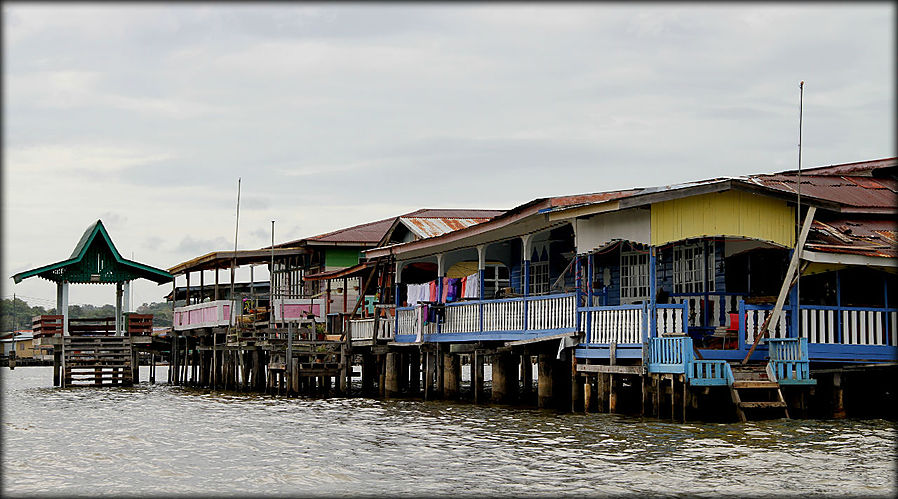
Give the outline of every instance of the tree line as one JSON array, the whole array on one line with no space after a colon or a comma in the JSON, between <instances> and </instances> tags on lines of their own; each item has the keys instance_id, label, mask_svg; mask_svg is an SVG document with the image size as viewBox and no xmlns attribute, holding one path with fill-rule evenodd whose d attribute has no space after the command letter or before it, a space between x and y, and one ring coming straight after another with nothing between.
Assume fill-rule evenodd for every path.
<instances>
[{"instance_id":1,"label":"tree line","mask_svg":"<svg viewBox=\"0 0 898 499\"><path fill-rule=\"evenodd\" d=\"M25 329L30 330L32 326L32 317L39 315L56 315L56 307L47 309L42 306L31 306L23 300L17 297L13 299L3 299L0 305L0 331L6 332ZM170 327L172 323L172 311L170 303L163 302L143 303L136 309L136 313L143 314L153 314L153 326L162 327ZM115 305L108 304L101 306L83 304L83 305L69 305L69 318L92 318L115 317Z\"/></svg>"}]
</instances>

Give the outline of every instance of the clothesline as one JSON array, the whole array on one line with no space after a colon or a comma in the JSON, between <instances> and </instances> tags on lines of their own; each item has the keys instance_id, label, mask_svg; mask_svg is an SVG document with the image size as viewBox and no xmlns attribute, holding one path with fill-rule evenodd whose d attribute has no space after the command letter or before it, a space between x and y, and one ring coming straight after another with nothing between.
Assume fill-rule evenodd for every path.
<instances>
[{"instance_id":1,"label":"clothesline","mask_svg":"<svg viewBox=\"0 0 898 499\"><path fill-rule=\"evenodd\" d=\"M475 273L461 278L450 278L446 277L442 278L443 282L442 296L439 294L438 279L426 283L418 284L407 284L407 297L406 301L408 306L414 306L419 303L425 302L436 303L449 303L461 299L480 298L480 284L479 273Z\"/></svg>"}]
</instances>

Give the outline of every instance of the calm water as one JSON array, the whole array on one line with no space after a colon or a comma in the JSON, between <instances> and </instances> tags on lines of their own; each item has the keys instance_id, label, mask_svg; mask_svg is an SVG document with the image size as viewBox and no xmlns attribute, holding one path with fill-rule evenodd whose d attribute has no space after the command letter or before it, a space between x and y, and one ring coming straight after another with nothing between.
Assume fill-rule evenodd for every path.
<instances>
[{"instance_id":1,"label":"calm water","mask_svg":"<svg viewBox=\"0 0 898 499\"><path fill-rule=\"evenodd\" d=\"M430 402L332 398L319 400L222 393L143 383L133 388L52 388L50 367L21 367L12 371L0 368L3 394L2 495L395 495L418 496L441 495L707 495L893 495L896 491L896 425L885 421L780 421L744 424L677 424L613 415L562 415L544 411ZM165 368L158 368L157 379L166 379Z\"/></svg>"}]
</instances>

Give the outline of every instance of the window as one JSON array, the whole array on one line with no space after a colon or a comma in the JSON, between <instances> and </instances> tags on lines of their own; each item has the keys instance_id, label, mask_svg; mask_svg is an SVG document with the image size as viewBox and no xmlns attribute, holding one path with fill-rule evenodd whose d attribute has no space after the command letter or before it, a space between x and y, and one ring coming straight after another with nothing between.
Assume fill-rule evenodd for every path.
<instances>
[{"instance_id":1,"label":"window","mask_svg":"<svg viewBox=\"0 0 898 499\"><path fill-rule=\"evenodd\" d=\"M540 294L546 294L549 290L549 261L541 261L539 262L531 262L530 266L529 283L529 294L533 295Z\"/></svg>"},{"instance_id":2,"label":"window","mask_svg":"<svg viewBox=\"0 0 898 499\"><path fill-rule=\"evenodd\" d=\"M675 293L701 293L706 291L715 292L714 244L712 240L707 247L708 251L707 266L705 260L704 245L700 243L688 244L681 244L674 246L673 255L673 277Z\"/></svg>"},{"instance_id":3,"label":"window","mask_svg":"<svg viewBox=\"0 0 898 499\"><path fill-rule=\"evenodd\" d=\"M493 298L498 290L509 286L509 271L507 267L503 265L486 265L484 272L484 285L483 296L487 299Z\"/></svg>"},{"instance_id":4,"label":"window","mask_svg":"<svg viewBox=\"0 0 898 499\"><path fill-rule=\"evenodd\" d=\"M621 251L620 278L620 296L622 304L631 303L642 300L647 300L649 296L649 276L648 253L642 253L634 251Z\"/></svg>"}]
</instances>

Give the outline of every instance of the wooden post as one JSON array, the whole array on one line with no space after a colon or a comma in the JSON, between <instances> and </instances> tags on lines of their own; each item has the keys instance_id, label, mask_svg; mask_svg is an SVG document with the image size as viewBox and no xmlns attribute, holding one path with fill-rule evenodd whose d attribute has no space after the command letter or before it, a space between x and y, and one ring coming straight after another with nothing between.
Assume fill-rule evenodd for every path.
<instances>
[{"instance_id":1,"label":"wooden post","mask_svg":"<svg viewBox=\"0 0 898 499\"><path fill-rule=\"evenodd\" d=\"M54 346L53 351L53 380L54 386L62 386L61 365L62 349ZM61 337L61 339L65 339Z\"/></svg>"},{"instance_id":2,"label":"wooden post","mask_svg":"<svg viewBox=\"0 0 898 499\"><path fill-rule=\"evenodd\" d=\"M576 412L581 411L584 403L584 390L583 377L578 376L577 369L577 362L576 357L572 350L571 355L571 375L570 379L571 387L571 412Z\"/></svg>"},{"instance_id":3,"label":"wooden post","mask_svg":"<svg viewBox=\"0 0 898 499\"><path fill-rule=\"evenodd\" d=\"M474 352L471 366L472 372L471 378L473 395L475 405L484 402L484 395L483 391L484 385L484 355L482 350L475 350Z\"/></svg>"},{"instance_id":4,"label":"wooden post","mask_svg":"<svg viewBox=\"0 0 898 499\"><path fill-rule=\"evenodd\" d=\"M544 351L539 353L538 360L538 383L537 387L538 397L538 408L549 408L553 406L553 396L554 388L553 383L554 379L553 372L553 365L554 355L549 352Z\"/></svg>"},{"instance_id":5,"label":"wooden post","mask_svg":"<svg viewBox=\"0 0 898 499\"><path fill-rule=\"evenodd\" d=\"M533 391L533 366L532 357L529 353L525 352L521 359L521 376L523 384L521 397L529 401Z\"/></svg>"},{"instance_id":6,"label":"wooden post","mask_svg":"<svg viewBox=\"0 0 898 499\"><path fill-rule=\"evenodd\" d=\"M400 395L399 382L400 361L399 354L394 352L386 353L385 364L385 388L384 393L386 398L395 398Z\"/></svg>"},{"instance_id":7,"label":"wooden post","mask_svg":"<svg viewBox=\"0 0 898 499\"><path fill-rule=\"evenodd\" d=\"M591 412L594 401L593 391L592 384L592 376L585 376L585 382L583 387L584 395L583 412L587 413Z\"/></svg>"},{"instance_id":8,"label":"wooden post","mask_svg":"<svg viewBox=\"0 0 898 499\"><path fill-rule=\"evenodd\" d=\"M423 389L424 393L424 400L432 400L434 395L433 390L433 384L434 374L436 369L435 364L435 358L436 354L427 350L424 354L425 363L424 370L424 375L423 379L424 385Z\"/></svg>"},{"instance_id":9,"label":"wooden post","mask_svg":"<svg viewBox=\"0 0 898 499\"><path fill-rule=\"evenodd\" d=\"M441 344L437 343L436 345L437 349L435 356L436 379L436 383L435 391L437 398L446 398L446 393L444 389L445 367L443 356L443 349Z\"/></svg>"},{"instance_id":10,"label":"wooden post","mask_svg":"<svg viewBox=\"0 0 898 499\"><path fill-rule=\"evenodd\" d=\"M369 353L364 353L362 356L361 374L362 374L362 393L370 397L373 391L374 382L373 378L375 373L374 366L374 356Z\"/></svg>"},{"instance_id":11,"label":"wooden post","mask_svg":"<svg viewBox=\"0 0 898 499\"><path fill-rule=\"evenodd\" d=\"M844 405L844 393L842 385L841 373L833 373L833 382L832 380L833 392L832 398L833 406L833 413L832 417L836 419L843 419L846 417L846 413Z\"/></svg>"},{"instance_id":12,"label":"wooden post","mask_svg":"<svg viewBox=\"0 0 898 499\"><path fill-rule=\"evenodd\" d=\"M421 364L421 358L420 351L416 348L412 348L409 354L409 378L408 391L410 395L415 397L419 396L420 390Z\"/></svg>"},{"instance_id":13,"label":"wooden post","mask_svg":"<svg viewBox=\"0 0 898 499\"><path fill-rule=\"evenodd\" d=\"M450 353L443 353L443 369L444 373L443 382L443 392L444 398L451 400L457 400L459 396L459 390L461 375L461 367L459 355Z\"/></svg>"},{"instance_id":14,"label":"wooden post","mask_svg":"<svg viewBox=\"0 0 898 499\"><path fill-rule=\"evenodd\" d=\"M597 405L597 412L603 413L607 412L606 379L606 373L597 373L596 378L596 387L595 394Z\"/></svg>"},{"instance_id":15,"label":"wooden post","mask_svg":"<svg viewBox=\"0 0 898 499\"><path fill-rule=\"evenodd\" d=\"M377 355L378 373L379 373L378 382L378 395L382 398L386 396L386 362L385 355Z\"/></svg>"},{"instance_id":16,"label":"wooden post","mask_svg":"<svg viewBox=\"0 0 898 499\"><path fill-rule=\"evenodd\" d=\"M608 374L608 384L607 382L608 389L609 413L615 413L617 410L617 381L616 376L612 374Z\"/></svg>"}]
</instances>

